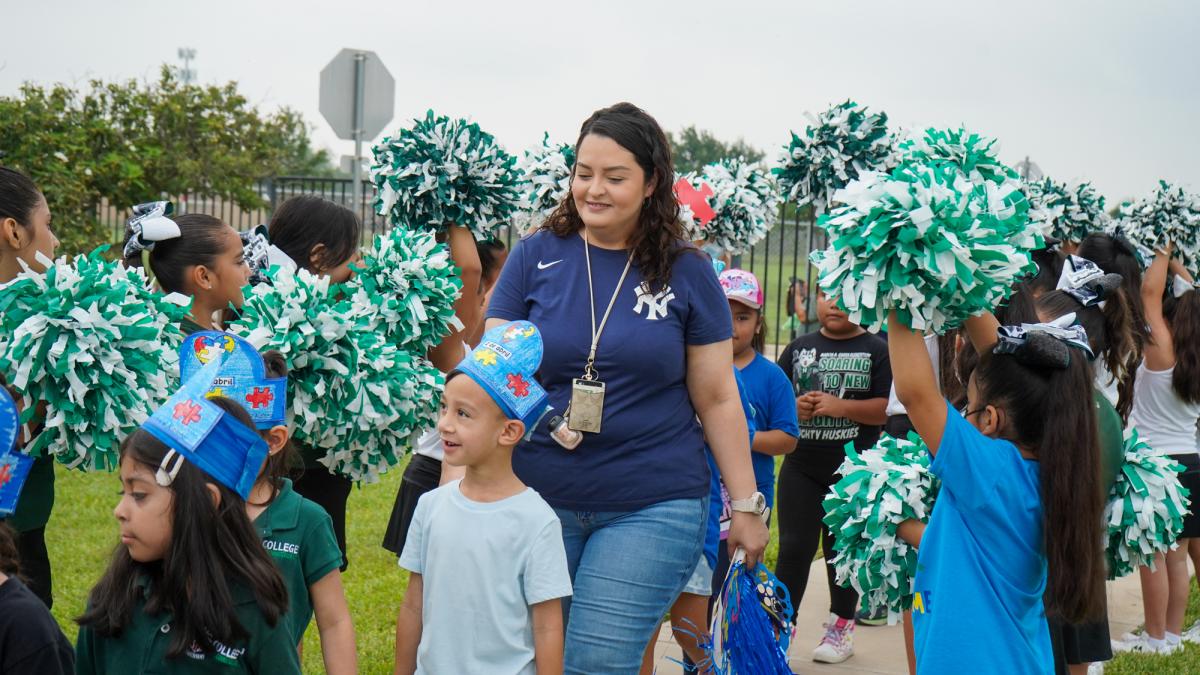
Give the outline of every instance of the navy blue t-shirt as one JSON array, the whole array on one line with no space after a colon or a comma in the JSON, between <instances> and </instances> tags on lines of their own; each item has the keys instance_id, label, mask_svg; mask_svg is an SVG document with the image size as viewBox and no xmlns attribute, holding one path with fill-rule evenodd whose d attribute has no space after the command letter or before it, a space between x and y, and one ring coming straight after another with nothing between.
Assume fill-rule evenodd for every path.
<instances>
[{"instance_id":1,"label":"navy blue t-shirt","mask_svg":"<svg viewBox=\"0 0 1200 675\"><path fill-rule=\"evenodd\" d=\"M606 384L601 433L587 435L574 451L566 451L549 437L544 424L513 455L516 474L554 507L585 511L629 511L670 499L701 498L709 492L709 472L704 456L704 438L686 387L686 346L715 343L732 337L732 321L727 302L709 259L681 240L682 251L675 260L668 286L654 294L646 292L637 264L632 265L599 342L596 363L599 379ZM563 238L541 230L521 240L511 252L491 297L487 317L508 320L526 319L538 326L546 350L538 378L548 392L551 404L559 414L569 405L573 378L581 378L591 340L588 278L583 239L576 233ZM597 324L601 319L627 261L627 253L590 246Z\"/></svg>"}]
</instances>

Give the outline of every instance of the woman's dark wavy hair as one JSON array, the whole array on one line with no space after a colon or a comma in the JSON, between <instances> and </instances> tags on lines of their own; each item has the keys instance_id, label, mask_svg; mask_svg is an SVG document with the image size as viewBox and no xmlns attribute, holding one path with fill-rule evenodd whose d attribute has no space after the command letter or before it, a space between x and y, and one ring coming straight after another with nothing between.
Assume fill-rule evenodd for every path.
<instances>
[{"instance_id":1,"label":"woman's dark wavy hair","mask_svg":"<svg viewBox=\"0 0 1200 675\"><path fill-rule=\"evenodd\" d=\"M271 493L266 502L254 506L266 506L273 502L277 496L283 479L289 475L291 467L299 461L299 455L290 438L281 450L268 458L259 479L265 477L271 487ZM276 350L269 350L262 353L265 369L265 375L269 378L286 378L289 372L285 358L282 353ZM266 440L266 431L258 432ZM250 424L250 428L258 430L254 424Z\"/></svg>"},{"instance_id":2,"label":"woman's dark wavy hair","mask_svg":"<svg viewBox=\"0 0 1200 675\"><path fill-rule=\"evenodd\" d=\"M212 268L223 251L222 247L228 225L218 218L203 214L186 214L170 218L179 226L181 236L155 243L153 250L148 255L149 270L157 280L160 287L167 293L186 293L185 284L188 268L200 265ZM140 252L124 260L128 267L143 267L143 259ZM132 236L132 232L126 231L126 242Z\"/></svg>"},{"instance_id":3,"label":"woman's dark wavy hair","mask_svg":"<svg viewBox=\"0 0 1200 675\"><path fill-rule=\"evenodd\" d=\"M652 291L656 292L669 283L673 263L682 251L693 249L683 241L684 233L679 220L679 208L673 191L674 173L672 155L668 140L656 120L640 108L630 103L619 103L595 112L583 123L575 148L576 157L584 137L593 134L609 138L634 155L648 182L653 181L654 189L643 205L638 220L638 225L629 242L635 264ZM542 226L561 238L581 230L583 224L572 198L569 194ZM572 166L572 180L577 169Z\"/></svg>"},{"instance_id":4,"label":"woman's dark wavy hair","mask_svg":"<svg viewBox=\"0 0 1200 675\"><path fill-rule=\"evenodd\" d=\"M1092 397L1093 371L1084 353L1071 347L1069 363L1065 368L1032 365L1015 354L982 354L974 373L980 403L991 404L1005 411L1007 419L1001 433L1004 438L1035 454L1039 464L1040 488L1044 513L1043 542L1048 564L1048 586L1045 611L1074 624L1101 616L1104 606L1106 566L1102 549L1102 517L1103 501L1095 410ZM1031 341L1056 340L1043 334L1032 334Z\"/></svg>"},{"instance_id":5,"label":"woman's dark wavy hair","mask_svg":"<svg viewBox=\"0 0 1200 675\"><path fill-rule=\"evenodd\" d=\"M1094 305L1086 308L1074 297L1063 291L1055 290L1040 297L1037 302L1038 316L1051 320L1073 312L1076 316L1076 321L1086 330L1091 348L1096 357L1117 380L1119 397L1116 409L1125 423L1132 408L1132 372L1128 367L1131 355L1136 349L1132 327L1133 318L1130 302L1117 275L1108 275L1112 287L1104 296L1104 309Z\"/></svg>"},{"instance_id":6,"label":"woman's dark wavy hair","mask_svg":"<svg viewBox=\"0 0 1200 675\"><path fill-rule=\"evenodd\" d=\"M250 636L236 617L232 586L241 585L252 591L267 623L273 626L284 617L289 607L286 585L246 514L246 505L239 495L213 480L190 462L184 461L172 485L172 536L167 553L161 561L143 563L133 560L125 546L118 546L104 575L90 593L87 611L76 620L80 626L92 628L99 636L118 637L131 622L139 601L146 600L142 611L149 615L166 614L174 617L167 657L180 657L195 643L208 654L214 650L213 640L231 645ZM121 461L135 461L154 473L170 448L141 428L125 439L120 448ZM252 425L249 415L235 402L219 397L210 399L245 424ZM220 505L214 505L206 485L215 485L220 493ZM150 582L145 592L138 583L141 577L148 577Z\"/></svg>"},{"instance_id":7,"label":"woman's dark wavy hair","mask_svg":"<svg viewBox=\"0 0 1200 675\"><path fill-rule=\"evenodd\" d=\"M1163 305L1163 315L1171 332L1176 358L1172 379L1173 388L1178 396L1189 403L1200 404L1200 291L1194 290L1185 293L1176 299L1168 282Z\"/></svg>"},{"instance_id":8,"label":"woman's dark wavy hair","mask_svg":"<svg viewBox=\"0 0 1200 675\"><path fill-rule=\"evenodd\" d=\"M317 272L334 268L349 260L359 247L361 231L361 224L357 215L351 209L327 199L310 195L302 195L289 198L280 205L273 215L268 227L268 237L271 243L290 257L298 266L311 272ZM314 262L313 253L318 244L324 246Z\"/></svg>"}]
</instances>

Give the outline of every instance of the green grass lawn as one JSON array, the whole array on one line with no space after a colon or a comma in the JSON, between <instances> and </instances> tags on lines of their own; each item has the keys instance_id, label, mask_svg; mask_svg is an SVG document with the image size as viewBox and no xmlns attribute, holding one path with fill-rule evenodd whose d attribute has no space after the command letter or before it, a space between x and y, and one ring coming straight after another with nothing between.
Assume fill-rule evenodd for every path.
<instances>
[{"instance_id":1,"label":"green grass lawn","mask_svg":"<svg viewBox=\"0 0 1200 675\"><path fill-rule=\"evenodd\" d=\"M397 566L395 557L380 546L402 472L400 467L386 474L380 483L352 492L349 505L348 541L351 564L343 579L356 628L360 673L391 673L393 661L395 617L407 585L407 574ZM54 572L55 618L73 643L78 628L72 620L83 611L88 591L102 573L118 537L112 510L116 503L119 485L114 474L69 472L58 467L56 507L46 534ZM1167 657L1125 655L1112 662L1105 672L1114 675L1200 673L1200 645L1190 645L1184 652ZM314 623L304 638L304 673L323 673L319 642ZM765 555L767 566L773 569L778 550L776 525L773 518L771 542ZM1193 587L1186 624L1200 617L1200 598Z\"/></svg>"}]
</instances>

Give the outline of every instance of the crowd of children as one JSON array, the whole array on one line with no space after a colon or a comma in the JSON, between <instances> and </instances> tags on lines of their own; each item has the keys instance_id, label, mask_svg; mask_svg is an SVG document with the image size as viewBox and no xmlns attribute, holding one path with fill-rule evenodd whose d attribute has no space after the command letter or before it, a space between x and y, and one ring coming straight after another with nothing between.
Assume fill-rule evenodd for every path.
<instances>
[{"instance_id":1,"label":"crowd of children","mask_svg":"<svg viewBox=\"0 0 1200 675\"><path fill-rule=\"evenodd\" d=\"M833 560L838 534L824 523L824 503L847 453L913 430L927 446L941 491L929 522L904 521L898 535L919 550L911 614L905 616L910 671L1081 672L1121 651L1169 653L1200 639L1200 625L1184 626L1190 559L1200 562L1200 515L1187 513L1176 547L1141 569L1145 630L1112 639L1105 610L1104 504L1120 469L1126 427L1184 467L1179 482L1200 496L1200 291L1170 243L1146 259L1122 237L1100 232L1038 252L1039 274L1021 281L1008 301L942 336L913 330L892 310L884 336L866 332L823 290L816 295L817 328L774 353L765 343L764 290L750 271L710 265L669 220L671 191L653 178L671 165L661 130L636 108L615 106L590 117L581 134L571 195L543 227L508 252L453 226L443 236L464 286L454 308L460 322L427 356L445 378L440 417L414 444L383 542L410 576L396 622L396 673L541 673L654 671L654 645L665 613L691 672L713 672L709 627L734 548L756 563L765 545L765 522L774 512L780 537L775 572L799 607L817 550L824 553L831 607L811 659L836 664L853 656L855 622L872 623L852 588L837 583ZM54 597L44 533L54 501L53 459L36 459L14 514L0 524L0 671L8 673L300 672L302 636L315 619L327 673L358 672L354 620L344 592L346 505L352 481L319 465L317 449L292 442L286 407L287 361L223 331L244 303L251 276L243 236L218 218L153 207L135 211L122 254L125 265L143 268L162 291L189 297L177 392L119 446L118 545L87 600L73 649L46 612ZM352 212L327 200L302 196L283 203L266 229L274 264L345 282L359 258L360 223ZM25 175L0 167L0 284L41 265L57 246L45 200ZM248 405L238 387L273 391L280 405ZM17 448L39 431L10 423Z\"/></svg>"}]
</instances>

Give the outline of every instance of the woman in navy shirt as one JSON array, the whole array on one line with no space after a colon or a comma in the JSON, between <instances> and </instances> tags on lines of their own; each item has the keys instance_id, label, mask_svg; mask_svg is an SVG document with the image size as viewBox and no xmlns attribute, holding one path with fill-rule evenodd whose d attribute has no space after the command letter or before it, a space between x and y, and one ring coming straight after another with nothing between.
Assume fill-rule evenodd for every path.
<instances>
[{"instance_id":1,"label":"woman in navy shirt","mask_svg":"<svg viewBox=\"0 0 1200 675\"><path fill-rule=\"evenodd\" d=\"M709 474L704 454L705 432L736 508L728 545L746 549L749 564L757 562L769 537L759 516L764 504L751 467L747 428L733 376L730 311L709 260L683 239L672 183L674 174L669 146L658 122L634 105L623 103L595 112L581 128L570 196L538 231L522 240L513 250L497 284L488 311L488 326L527 318L541 329L546 349L539 376L558 415L566 411L574 427L599 420L599 432L584 431L584 441L572 451L556 443L542 424L512 459L518 476L541 494L559 515L575 592L568 611L565 652L566 672L638 672L643 649L660 619L682 589L701 555L706 523ZM602 413L594 416L594 399L577 398L570 411L576 378L604 382ZM591 368L587 367L593 342L596 346Z\"/></svg>"}]
</instances>

